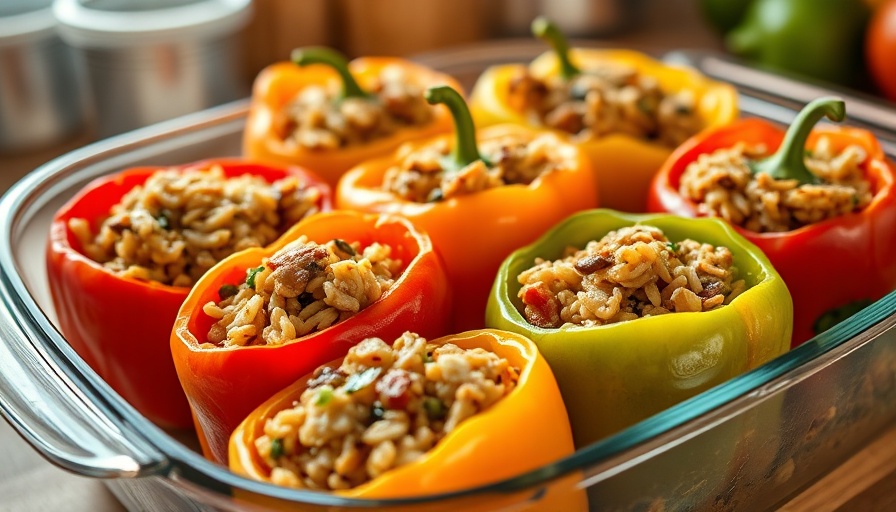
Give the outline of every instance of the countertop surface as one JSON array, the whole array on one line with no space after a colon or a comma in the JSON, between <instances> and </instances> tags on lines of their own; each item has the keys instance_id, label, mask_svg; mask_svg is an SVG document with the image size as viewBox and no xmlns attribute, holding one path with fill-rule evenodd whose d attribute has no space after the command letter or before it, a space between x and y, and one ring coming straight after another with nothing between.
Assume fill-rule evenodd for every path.
<instances>
[{"instance_id":1,"label":"countertop surface","mask_svg":"<svg viewBox=\"0 0 896 512\"><path fill-rule=\"evenodd\" d=\"M75 512L117 512L125 509L101 481L67 473L41 458L8 424L0 420L0 510L14 512L60 511ZM782 509L790 512L805 511L872 511L896 510L896 425L891 425L874 441L834 471L795 498ZM700 22L692 1L653 2L642 23L630 31L607 41L612 46L624 46L654 52L677 48L718 48L720 43ZM88 135L82 135L50 149L17 156L0 156L0 191L4 191L27 172L53 157L89 142Z\"/></svg>"}]
</instances>

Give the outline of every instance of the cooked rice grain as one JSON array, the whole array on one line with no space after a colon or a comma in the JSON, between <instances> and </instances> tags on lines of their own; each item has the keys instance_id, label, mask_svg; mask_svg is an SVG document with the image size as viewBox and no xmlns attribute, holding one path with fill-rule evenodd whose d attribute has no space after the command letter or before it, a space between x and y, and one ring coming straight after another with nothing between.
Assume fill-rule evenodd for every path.
<instances>
[{"instance_id":1,"label":"cooked rice grain","mask_svg":"<svg viewBox=\"0 0 896 512\"><path fill-rule=\"evenodd\" d=\"M370 89L376 98L349 98L339 101L337 97L341 92L341 83L334 83L327 87L312 85L303 88L293 101L288 104L278 119L280 135L287 144L318 150L327 150L365 143L388 135L403 127L424 125L434 118L433 109L423 98L424 86L414 81L403 68L396 66L386 66Z\"/></svg>"},{"instance_id":2,"label":"cooked rice grain","mask_svg":"<svg viewBox=\"0 0 896 512\"><path fill-rule=\"evenodd\" d=\"M703 123L698 114L694 94L689 91L667 93L661 90L657 79L639 73L635 68L620 64L602 63L600 67L589 69L569 80L554 76L544 79L534 77L526 71L511 82L508 100L513 108L527 115L533 123L570 133L578 140L587 140L617 133L639 138L657 140L668 147L675 147L702 128Z\"/></svg>"},{"instance_id":3,"label":"cooked rice grain","mask_svg":"<svg viewBox=\"0 0 896 512\"><path fill-rule=\"evenodd\" d=\"M391 246L375 243L361 249L359 243L348 244L341 240L334 240L320 246L303 236L262 261L258 268L247 270L247 279L239 285L236 293L217 302L207 302L203 308L204 313L217 320L208 333L207 341L214 346L278 345L326 328L350 317L380 298L393 284L401 269L401 261L390 257Z\"/></svg>"},{"instance_id":4,"label":"cooked rice grain","mask_svg":"<svg viewBox=\"0 0 896 512\"><path fill-rule=\"evenodd\" d=\"M518 184L528 185L538 177L552 171L571 168L574 164L574 155L570 153L569 146L560 145L555 137L546 135L529 140L516 135L507 135L482 141L479 145L480 153L492 164L489 168L481 159L456 172L444 172L441 162L451 149L445 141L421 148L402 147L399 155L400 163L385 172L383 188L405 200L422 203L442 200L475 193L500 186Z\"/></svg>"},{"instance_id":5,"label":"cooked rice grain","mask_svg":"<svg viewBox=\"0 0 896 512\"><path fill-rule=\"evenodd\" d=\"M748 161L760 158L767 152L764 147L748 147L744 144L702 155L687 167L680 179L679 192L697 204L701 213L723 218L729 222L755 232L783 232L860 210L868 205L872 199L871 184L864 177L861 166L867 156L860 146L848 146L838 153L834 151L828 138L822 137L806 159L807 168L821 180L821 184L800 184L795 180L777 180L763 173L752 175Z\"/></svg>"},{"instance_id":6,"label":"cooked rice grain","mask_svg":"<svg viewBox=\"0 0 896 512\"><path fill-rule=\"evenodd\" d=\"M190 287L214 264L233 253L246 248L266 245L274 241L284 229L318 210L320 191L314 188L307 188L294 177L287 177L271 184L258 176L246 174L231 178L226 177L219 165L206 169L198 169L182 172L173 169L159 171L150 176L142 186L135 187L123 196L95 232L87 219L73 217L67 224L78 241L84 254L122 276L182 287Z\"/></svg>"},{"instance_id":7,"label":"cooked rice grain","mask_svg":"<svg viewBox=\"0 0 896 512\"><path fill-rule=\"evenodd\" d=\"M666 313L708 311L728 303L745 289L745 281L733 279L737 272L729 249L700 243L689 239L673 244L657 227L636 225L610 232L600 240L589 242L584 249L568 248L564 258L554 261L536 259L535 266L522 272L517 278L523 286L518 294L524 305L524 315L531 324L545 328L556 328L566 324L585 326L602 325Z\"/></svg>"},{"instance_id":8,"label":"cooked rice grain","mask_svg":"<svg viewBox=\"0 0 896 512\"><path fill-rule=\"evenodd\" d=\"M271 470L271 482L284 486L325 490L348 489L362 484L390 470L416 461L465 420L490 407L513 389L519 378L519 369L512 367L507 360L480 348L464 349L449 343L437 346L412 333L404 333L391 347L379 338L367 338L351 349L339 368L321 368L316 372L298 401L266 421L263 435L254 442L258 453Z\"/></svg>"}]
</instances>

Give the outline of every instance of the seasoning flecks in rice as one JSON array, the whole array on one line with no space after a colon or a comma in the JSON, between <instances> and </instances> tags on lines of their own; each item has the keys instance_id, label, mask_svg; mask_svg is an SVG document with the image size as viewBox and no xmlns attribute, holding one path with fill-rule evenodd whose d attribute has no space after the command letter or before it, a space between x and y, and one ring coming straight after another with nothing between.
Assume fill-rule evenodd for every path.
<instances>
[{"instance_id":1,"label":"seasoning flecks in rice","mask_svg":"<svg viewBox=\"0 0 896 512\"><path fill-rule=\"evenodd\" d=\"M640 73L633 67L618 63L606 62L588 69L568 80L555 75L544 79L536 77L525 71L511 81L508 99L512 107L523 113L535 124L563 131L573 135L576 140L588 140L618 133L644 139L656 140L669 147L675 147L702 128L703 123L698 114L694 94L688 90L672 93L663 92L656 78Z\"/></svg>"},{"instance_id":2,"label":"seasoning flecks in rice","mask_svg":"<svg viewBox=\"0 0 896 512\"><path fill-rule=\"evenodd\" d=\"M520 273L518 280L523 285L518 295L524 305L524 315L529 323L544 328L557 328L563 325L593 326L625 321L648 316L676 312L695 312L712 310L727 304L745 289L745 282L737 279L732 254L728 248L718 247L688 239L673 243L658 228L645 225L635 225L610 232L599 241L590 241L584 249L568 248L565 257L551 262L537 257L534 266Z\"/></svg>"},{"instance_id":3,"label":"seasoning flecks in rice","mask_svg":"<svg viewBox=\"0 0 896 512\"><path fill-rule=\"evenodd\" d=\"M548 135L539 136L531 140L519 135L508 134L498 137L490 138L479 143L479 149L482 155L490 164L478 160L455 172L446 172L441 163L450 151L450 146L445 140L419 148L404 146L399 151L399 163L386 171L382 188L405 200L422 203L443 200L472 194L495 187L518 184L527 185L548 172L573 168L575 162L571 147L559 144L555 137Z\"/></svg>"},{"instance_id":4,"label":"seasoning flecks in rice","mask_svg":"<svg viewBox=\"0 0 896 512\"><path fill-rule=\"evenodd\" d=\"M295 177L288 177L269 183L259 176L247 174L227 178L219 165L205 169L181 171L173 169L161 170L151 175L144 183L127 192L95 231L87 219L73 218L67 223L86 256L123 276L181 287L190 287L213 265L230 254L246 248L266 245L274 241L285 228L318 211L319 189L306 187Z\"/></svg>"},{"instance_id":5,"label":"seasoning flecks in rice","mask_svg":"<svg viewBox=\"0 0 896 512\"><path fill-rule=\"evenodd\" d=\"M375 96L366 98L351 97L340 99L341 85L338 81L327 86L311 85L303 88L281 113L278 122L280 136L287 144L314 150L326 150L360 144L387 136L403 127L425 125L434 119L434 109L423 98L424 84L419 83L401 66L385 66L369 90Z\"/></svg>"},{"instance_id":6,"label":"seasoning flecks in rice","mask_svg":"<svg viewBox=\"0 0 896 512\"><path fill-rule=\"evenodd\" d=\"M509 361L481 348L463 349L451 343L436 345L413 333L405 333L390 346L379 338L368 338L353 347L338 368L322 367L315 372L298 401L266 421L263 435L256 439L255 446L261 458L271 470L271 482L284 486L323 490L333 490L354 488L390 470L416 461L465 420L487 409L511 392L518 380L520 370L512 366Z\"/></svg>"},{"instance_id":7,"label":"seasoning flecks in rice","mask_svg":"<svg viewBox=\"0 0 896 512\"><path fill-rule=\"evenodd\" d=\"M685 169L680 179L679 190L682 195L697 203L699 211L704 214L721 217L729 222L755 232L783 232L860 210L867 206L872 200L871 184L865 179L861 166L867 156L861 147L853 145L836 152L827 137L822 137L804 159L810 172L820 179L820 184L803 184L791 179L777 180L764 173L751 174L749 162L765 155L766 147L749 147L742 143L702 155Z\"/></svg>"},{"instance_id":8,"label":"seasoning flecks in rice","mask_svg":"<svg viewBox=\"0 0 896 512\"><path fill-rule=\"evenodd\" d=\"M214 346L278 345L325 328L351 317L380 298L394 283L401 269L401 261L391 257L391 247L385 244L373 243L362 249L357 241L351 244L337 238L321 246L302 236L262 261L259 267L247 269L247 278L242 284L223 285L219 293L221 300L206 303L202 310L209 316L217 320L208 333L207 341Z\"/></svg>"}]
</instances>

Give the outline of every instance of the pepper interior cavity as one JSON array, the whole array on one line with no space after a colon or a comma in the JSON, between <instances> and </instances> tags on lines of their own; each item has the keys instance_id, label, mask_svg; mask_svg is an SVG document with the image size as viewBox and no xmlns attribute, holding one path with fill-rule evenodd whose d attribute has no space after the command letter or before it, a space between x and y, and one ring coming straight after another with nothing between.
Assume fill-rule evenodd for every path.
<instances>
[{"instance_id":1,"label":"pepper interior cavity","mask_svg":"<svg viewBox=\"0 0 896 512\"><path fill-rule=\"evenodd\" d=\"M814 147L805 151L805 165L819 183L803 183L791 178L777 179L766 173L752 174L750 164L766 155L768 149L761 145L749 146L742 143L699 156L697 160L687 166L680 179L678 192L697 204L698 213L720 217L733 224L758 233L788 231L860 210L866 207L873 199L872 184L865 178L862 166L867 158L866 152L857 144L835 149L828 137L820 137Z\"/></svg>"},{"instance_id":2,"label":"pepper interior cavity","mask_svg":"<svg viewBox=\"0 0 896 512\"><path fill-rule=\"evenodd\" d=\"M383 180L383 189L405 200L415 202L432 202L470 194L510 184L529 184L544 173L563 167L570 168L574 165L574 155L563 153L564 149L554 138L538 137L531 139L510 135L478 143L474 124L466 102L458 92L446 85L427 89L425 97L430 104L443 104L450 110L455 126L455 138L453 147L444 139L418 149L403 147L398 154L399 164L387 170Z\"/></svg>"},{"instance_id":3,"label":"pepper interior cavity","mask_svg":"<svg viewBox=\"0 0 896 512\"><path fill-rule=\"evenodd\" d=\"M417 149L406 147L399 152L399 163L385 172L382 188L405 200L422 203L436 201L473 194L487 189L516 184L527 185L544 174L555 170L568 169L575 165L574 155L569 154L569 147L558 145L554 136L544 135L530 139L515 135L509 135L483 141L479 145L480 150L491 165L486 164L484 160L478 159L456 171L446 170L442 163L450 151L449 143L445 140Z\"/></svg>"},{"instance_id":4,"label":"pepper interior cavity","mask_svg":"<svg viewBox=\"0 0 896 512\"><path fill-rule=\"evenodd\" d=\"M263 435L255 440L254 447L270 471L271 481L275 484L293 487L327 490L347 489L356 487L392 469L417 461L465 420L490 407L513 390L519 378L520 370L498 355L481 348L463 349L451 343L436 345L409 331L396 340L391 347L380 338L368 338L351 348L339 367L319 367L298 400L291 407L279 411L265 422Z\"/></svg>"},{"instance_id":5,"label":"pepper interior cavity","mask_svg":"<svg viewBox=\"0 0 896 512\"><path fill-rule=\"evenodd\" d=\"M96 232L88 219L72 217L67 225L77 239L84 254L122 276L180 287L190 287L212 266L230 254L246 248L264 246L274 241L288 227L318 210L321 193L319 189L305 186L295 177L287 177L270 183L261 177L249 174L227 177L219 165L204 169L191 169L184 171L169 168L155 172L146 181L127 192L100 223Z\"/></svg>"},{"instance_id":6,"label":"pepper interior cavity","mask_svg":"<svg viewBox=\"0 0 896 512\"><path fill-rule=\"evenodd\" d=\"M616 133L657 141L668 147L676 146L701 129L703 123L698 114L694 94L687 90L671 93L662 90L656 78L642 74L635 67L613 62L588 62L586 66L577 66L572 61L566 39L554 25L544 18L537 18L532 25L533 34L551 44L559 63L559 73L548 77L534 76L529 68L522 69L509 83L508 102L513 109L524 114L533 125L551 128L574 135L576 140L589 140Z\"/></svg>"},{"instance_id":7,"label":"pepper interior cavity","mask_svg":"<svg viewBox=\"0 0 896 512\"><path fill-rule=\"evenodd\" d=\"M245 282L224 284L219 291L220 301L205 303L203 313L217 320L207 333L208 347L259 345L278 345L322 329L349 318L380 298L394 283L401 270L402 261L390 257L391 246L375 242L362 249L358 242L351 243L338 239L320 245L303 236L262 261L260 266L247 269Z\"/></svg>"},{"instance_id":8,"label":"pepper interior cavity","mask_svg":"<svg viewBox=\"0 0 896 512\"><path fill-rule=\"evenodd\" d=\"M309 85L301 89L293 100L278 114L277 131L282 139L289 144L317 150L335 149L362 144L387 136L405 127L426 125L434 119L434 110L423 98L424 87L414 75L397 65L386 66L368 87L368 91L363 91L351 76L344 60L299 59L300 64L325 63L339 70L343 80L324 85Z\"/></svg>"},{"instance_id":9,"label":"pepper interior cavity","mask_svg":"<svg viewBox=\"0 0 896 512\"><path fill-rule=\"evenodd\" d=\"M657 227L637 225L612 231L599 240L588 242L584 249L568 248L563 258L552 261L537 258L534 266L519 274L518 280L523 285L518 294L524 305L524 316L530 324L544 328L557 328L567 324L582 326L602 325L666 313L709 311L729 303L746 288L745 281L736 278L737 272L730 249L718 247L688 239L673 243Z\"/></svg>"}]
</instances>

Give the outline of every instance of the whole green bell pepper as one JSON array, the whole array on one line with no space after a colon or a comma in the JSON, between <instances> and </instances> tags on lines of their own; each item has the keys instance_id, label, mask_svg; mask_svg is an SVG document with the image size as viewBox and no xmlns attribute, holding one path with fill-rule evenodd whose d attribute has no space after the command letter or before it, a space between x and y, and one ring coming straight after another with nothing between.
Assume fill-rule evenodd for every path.
<instances>
[{"instance_id":1,"label":"whole green bell pepper","mask_svg":"<svg viewBox=\"0 0 896 512\"><path fill-rule=\"evenodd\" d=\"M788 71L828 81L846 84L855 84L862 75L862 47L864 31L870 12L865 2L857 0L754 0L749 6L741 23L726 35L726 47L733 53L773 69Z\"/></svg>"},{"instance_id":2,"label":"whole green bell pepper","mask_svg":"<svg viewBox=\"0 0 896 512\"><path fill-rule=\"evenodd\" d=\"M577 449L614 433L748 370L755 368L788 350L793 326L793 304L786 285L761 251L721 220L706 218L695 219L664 215L637 215L600 209L581 212L566 219L534 243L515 252L503 262L492 288L486 312L486 322L489 327L521 333L534 341L553 369L567 407ZM725 306L704 312L674 313L591 327L565 325L559 328L540 328L529 324L521 312L519 273L533 265L536 258L559 259L568 246L583 248L590 240L598 240L611 231L638 223L654 226L662 230L671 243L688 238L730 249L738 271L737 278L746 280L747 289Z\"/></svg>"},{"instance_id":3,"label":"whole green bell pepper","mask_svg":"<svg viewBox=\"0 0 896 512\"><path fill-rule=\"evenodd\" d=\"M699 5L702 16L712 27L722 34L726 33L740 23L746 11L753 0L699 0Z\"/></svg>"}]
</instances>

